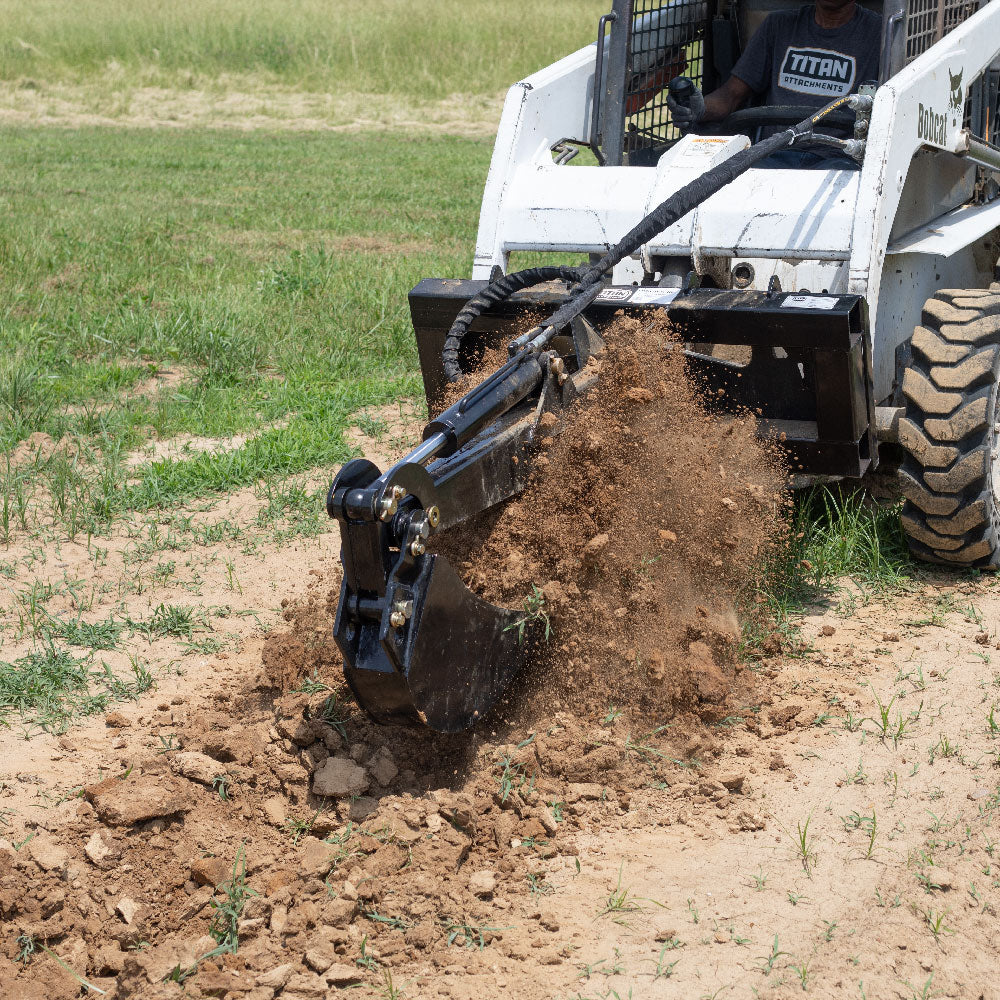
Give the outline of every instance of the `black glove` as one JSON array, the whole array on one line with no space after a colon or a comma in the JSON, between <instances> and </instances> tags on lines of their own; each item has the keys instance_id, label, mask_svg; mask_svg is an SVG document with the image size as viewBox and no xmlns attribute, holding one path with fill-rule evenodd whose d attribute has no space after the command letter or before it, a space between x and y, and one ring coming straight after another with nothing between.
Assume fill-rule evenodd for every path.
<instances>
[{"instance_id":1,"label":"black glove","mask_svg":"<svg viewBox=\"0 0 1000 1000\"><path fill-rule=\"evenodd\" d=\"M695 87L689 98L687 106L681 104L668 95L667 100L667 105L671 113L672 123L682 131L686 131L701 122L705 115L705 102L701 91Z\"/></svg>"}]
</instances>

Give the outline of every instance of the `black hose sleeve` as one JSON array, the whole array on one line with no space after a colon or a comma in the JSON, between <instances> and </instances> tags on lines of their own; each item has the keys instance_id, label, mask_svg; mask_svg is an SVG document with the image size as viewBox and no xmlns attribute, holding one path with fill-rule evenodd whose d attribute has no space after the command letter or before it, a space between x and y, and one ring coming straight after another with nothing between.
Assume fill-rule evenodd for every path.
<instances>
[{"instance_id":1,"label":"black hose sleeve","mask_svg":"<svg viewBox=\"0 0 1000 1000\"><path fill-rule=\"evenodd\" d=\"M453 323L446 337L442 351L442 361L445 377L450 383L458 380L462 374L458 359L461 342L474 320L500 302L508 298L516 292L547 281L560 280L576 283L585 275L588 267L542 266L523 270L502 276L491 283L465 304Z\"/></svg>"}]
</instances>

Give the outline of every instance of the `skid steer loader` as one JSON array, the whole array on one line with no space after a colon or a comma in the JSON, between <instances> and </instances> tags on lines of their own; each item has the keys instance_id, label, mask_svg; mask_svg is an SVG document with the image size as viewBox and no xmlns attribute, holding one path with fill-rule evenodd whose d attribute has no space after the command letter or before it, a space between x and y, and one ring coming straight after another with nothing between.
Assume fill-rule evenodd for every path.
<instances>
[{"instance_id":1,"label":"skid steer loader","mask_svg":"<svg viewBox=\"0 0 1000 1000\"><path fill-rule=\"evenodd\" d=\"M803 107L749 107L713 127L683 135L670 121L667 82L683 74L707 92L726 79L742 47L779 0L613 0L592 44L515 85L506 98L484 195L471 280L428 278L412 289L410 303L426 394L432 409L448 385L469 368L485 338L510 337L507 363L427 424L422 445L385 472L366 460L348 462L329 488L328 513L340 522L344 576L334 629L350 687L373 719L454 731L470 726L493 705L527 656L520 611L495 607L472 594L443 556L427 551L427 539L523 490L541 416L562 413L594 378L588 360L602 350L601 330L615 313L664 312L687 346L688 362L716 397L760 413L759 434L782 440L797 481L861 477L879 467L880 448L897 453L903 524L913 550L920 558L966 568L1000 564L1000 471L997 386L1000 373L1000 286L994 285L1000 227L1000 0L863 0L882 14L881 78L801 121ZM755 167L780 148L834 148L829 169ZM567 255L567 263L511 272L512 256L527 250ZM725 360L715 345L741 345L744 361ZM525 316L549 315L532 326Z\"/></svg>"}]
</instances>

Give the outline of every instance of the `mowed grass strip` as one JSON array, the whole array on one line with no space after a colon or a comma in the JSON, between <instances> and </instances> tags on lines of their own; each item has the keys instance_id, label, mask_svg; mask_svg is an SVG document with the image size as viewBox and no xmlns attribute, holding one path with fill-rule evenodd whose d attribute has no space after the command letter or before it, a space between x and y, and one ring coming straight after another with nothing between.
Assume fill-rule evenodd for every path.
<instances>
[{"instance_id":1,"label":"mowed grass strip","mask_svg":"<svg viewBox=\"0 0 1000 1000\"><path fill-rule=\"evenodd\" d=\"M200 0L195 4L167 4L157 0L79 0L74 4L0 0L0 79L43 90L47 81L85 82L98 78L118 92L131 86L232 88L235 76L252 79L260 84L279 83L304 91L379 93L434 100L454 94L492 94L565 54L595 40L597 20L609 7L594 0L553 0L548 4L522 0L500 4L479 0L439 0L423 6L397 0L368 4L331 3L321 0Z\"/></svg>"},{"instance_id":2,"label":"mowed grass strip","mask_svg":"<svg viewBox=\"0 0 1000 1000\"><path fill-rule=\"evenodd\" d=\"M174 131L5 129L2 133L8 179L0 197L0 454L0 537L31 525L32 497L72 530L96 530L120 511L161 505L345 460L350 454L341 434L353 412L421 392L406 292L423 277L468 275L491 142L450 137L417 139L370 134L359 135ZM252 435L240 448L133 467L125 458L147 440L186 434L219 439L240 433ZM46 433L63 446L24 451L31 434Z\"/></svg>"}]
</instances>

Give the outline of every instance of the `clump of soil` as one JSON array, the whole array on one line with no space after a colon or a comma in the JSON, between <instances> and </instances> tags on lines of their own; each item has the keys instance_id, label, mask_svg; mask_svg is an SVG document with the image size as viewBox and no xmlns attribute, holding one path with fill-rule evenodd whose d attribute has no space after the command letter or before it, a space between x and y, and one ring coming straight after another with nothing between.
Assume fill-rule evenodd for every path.
<instances>
[{"instance_id":1,"label":"clump of soil","mask_svg":"<svg viewBox=\"0 0 1000 1000\"><path fill-rule=\"evenodd\" d=\"M709 412L704 392L687 373L684 356L665 321L620 317L606 334L607 349L597 363L599 379L561 421L549 413L542 418L541 454L534 459L531 480L523 495L441 542L472 590L496 604L526 608L526 615L550 619L551 639L543 655L544 700L551 705L554 683L564 704L583 711L613 702L656 714L695 707L708 716L722 712L729 684L724 668L738 639L737 606L751 594L760 564L785 531L785 470L777 451L757 440L754 417Z\"/></svg>"}]
</instances>

